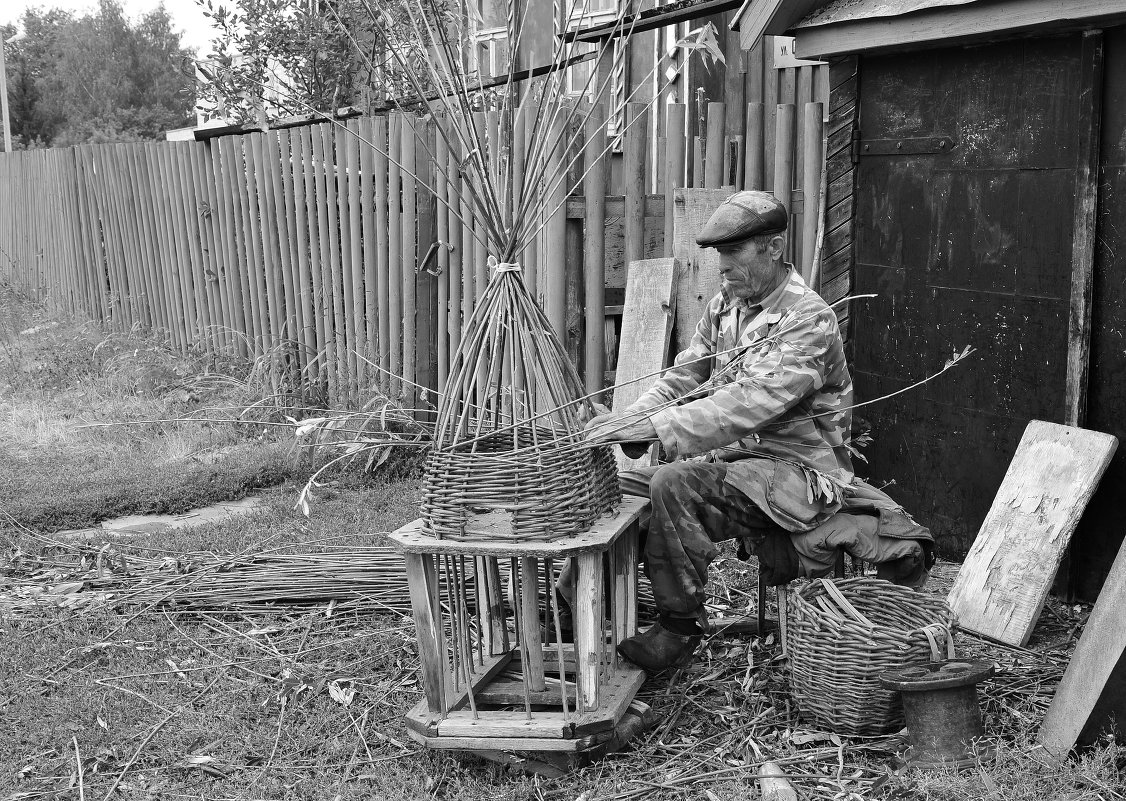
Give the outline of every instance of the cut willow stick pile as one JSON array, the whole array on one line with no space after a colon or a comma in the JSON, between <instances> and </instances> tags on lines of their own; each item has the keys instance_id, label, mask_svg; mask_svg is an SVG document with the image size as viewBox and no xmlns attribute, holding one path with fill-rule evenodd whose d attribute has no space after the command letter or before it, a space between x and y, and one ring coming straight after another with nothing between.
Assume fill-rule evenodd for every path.
<instances>
[{"instance_id":1,"label":"cut willow stick pile","mask_svg":"<svg viewBox=\"0 0 1126 801\"><path fill-rule=\"evenodd\" d=\"M468 540L546 541L580 533L621 502L615 461L609 447L576 448L582 441L583 414L591 416L594 409L584 395L580 380L541 309L529 295L517 264L498 264L467 328L452 365L450 379L440 406L433 447L424 467L424 494L421 510L427 531L437 537Z\"/></svg>"}]
</instances>

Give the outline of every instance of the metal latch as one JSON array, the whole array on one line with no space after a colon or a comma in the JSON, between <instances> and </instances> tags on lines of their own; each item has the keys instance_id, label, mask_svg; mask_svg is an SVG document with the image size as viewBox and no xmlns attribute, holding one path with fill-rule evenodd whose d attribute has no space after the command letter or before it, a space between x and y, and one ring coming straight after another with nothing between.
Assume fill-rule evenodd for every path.
<instances>
[{"instance_id":1,"label":"metal latch","mask_svg":"<svg viewBox=\"0 0 1126 801\"><path fill-rule=\"evenodd\" d=\"M955 140L949 136L903 138L893 139L862 139L859 143L859 156L878 155L922 155L948 153L956 146Z\"/></svg>"}]
</instances>

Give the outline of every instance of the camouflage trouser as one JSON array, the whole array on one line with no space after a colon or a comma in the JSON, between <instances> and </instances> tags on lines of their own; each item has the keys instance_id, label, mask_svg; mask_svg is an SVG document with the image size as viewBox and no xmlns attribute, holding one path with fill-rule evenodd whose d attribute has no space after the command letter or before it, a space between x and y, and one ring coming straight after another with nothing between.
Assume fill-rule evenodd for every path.
<instances>
[{"instance_id":1,"label":"camouflage trouser","mask_svg":"<svg viewBox=\"0 0 1126 801\"><path fill-rule=\"evenodd\" d=\"M868 515L838 514L809 532L790 533L780 527L743 494L725 482L728 463L676 462L670 464L624 472L619 477L623 493L651 499L648 520L642 519L644 565L659 612L678 617L696 617L705 601L708 566L718 553L715 542L742 537L747 549L759 557L761 569L777 577L775 584L799 576L827 575L833 567L838 548L884 567L879 575L902 584L919 585L927 578L918 541L877 536L877 518Z\"/></svg>"}]
</instances>

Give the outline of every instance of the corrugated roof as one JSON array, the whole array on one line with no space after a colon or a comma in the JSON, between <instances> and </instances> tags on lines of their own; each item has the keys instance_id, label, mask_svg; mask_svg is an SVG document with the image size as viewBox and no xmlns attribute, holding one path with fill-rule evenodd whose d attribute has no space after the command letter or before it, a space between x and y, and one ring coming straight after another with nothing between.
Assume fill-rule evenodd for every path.
<instances>
[{"instance_id":1,"label":"corrugated roof","mask_svg":"<svg viewBox=\"0 0 1126 801\"><path fill-rule=\"evenodd\" d=\"M794 26L795 29L852 21L886 17L893 17L938 7L966 5L979 0L835 0L814 11Z\"/></svg>"}]
</instances>

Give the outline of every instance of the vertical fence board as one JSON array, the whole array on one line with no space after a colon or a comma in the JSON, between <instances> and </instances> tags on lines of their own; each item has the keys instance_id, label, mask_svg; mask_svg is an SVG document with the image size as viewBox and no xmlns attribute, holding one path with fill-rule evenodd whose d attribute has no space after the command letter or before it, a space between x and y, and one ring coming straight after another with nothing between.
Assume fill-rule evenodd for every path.
<instances>
[{"instance_id":1,"label":"vertical fence board","mask_svg":"<svg viewBox=\"0 0 1126 801\"><path fill-rule=\"evenodd\" d=\"M351 120L346 125L347 170L349 229L351 296L352 303L349 313L349 331L352 338L349 362L353 367L353 380L357 389L362 387L366 371L364 363L359 357L366 352L366 309L364 289L364 257L362 245L362 218L360 165L361 146L358 120Z\"/></svg>"},{"instance_id":2,"label":"vertical fence board","mask_svg":"<svg viewBox=\"0 0 1126 801\"><path fill-rule=\"evenodd\" d=\"M252 329L248 312L249 300L244 287L244 271L241 265L239 242L236 233L237 210L231 173L232 148L228 139L224 137L211 146L212 154L211 159L221 231L223 260L223 276L229 299L231 325L238 345L240 357L253 352Z\"/></svg>"},{"instance_id":3,"label":"vertical fence board","mask_svg":"<svg viewBox=\"0 0 1126 801\"><path fill-rule=\"evenodd\" d=\"M724 168L725 150L724 143L726 107L724 102L708 102L707 107L707 115L706 138L704 153L704 187L719 189L724 183Z\"/></svg>"},{"instance_id":4,"label":"vertical fence board","mask_svg":"<svg viewBox=\"0 0 1126 801\"><path fill-rule=\"evenodd\" d=\"M583 169L585 174L583 185L585 205L584 271L585 285L584 379L587 393L603 389L606 358L604 335L605 311L605 199L607 188L607 159L604 152L606 146L605 123L605 108L597 104L591 110L585 126L585 135Z\"/></svg>"},{"instance_id":5,"label":"vertical fence board","mask_svg":"<svg viewBox=\"0 0 1126 801\"><path fill-rule=\"evenodd\" d=\"M282 130L273 133L269 141L275 156L271 161L271 176L276 197L279 241L285 306L287 351L293 361L293 368L298 378L298 386L303 386L300 377L305 364L307 351L305 341L304 308L301 298L302 285L297 252L297 227L294 186L290 166L292 162L292 151L290 131Z\"/></svg>"},{"instance_id":6,"label":"vertical fence board","mask_svg":"<svg viewBox=\"0 0 1126 801\"><path fill-rule=\"evenodd\" d=\"M448 150L446 172L448 184L449 217L448 252L449 320L448 324L449 338L449 360L451 364L461 342L463 321L462 316L462 252L464 245L462 237L463 231L461 195L462 188L460 171L458 165L458 151L456 142L451 142Z\"/></svg>"},{"instance_id":7,"label":"vertical fence board","mask_svg":"<svg viewBox=\"0 0 1126 801\"><path fill-rule=\"evenodd\" d=\"M348 395L351 377L347 360L347 331L343 290L343 276L339 213L337 200L339 181L338 164L335 147L335 136L330 124L322 124L319 128L324 163L325 183L325 203L327 219L329 279L326 285L326 302L331 298L332 339L337 375L336 399L342 399Z\"/></svg>"},{"instance_id":8,"label":"vertical fence board","mask_svg":"<svg viewBox=\"0 0 1126 801\"><path fill-rule=\"evenodd\" d=\"M300 147L302 153L310 267L311 304L314 321L315 343L315 375L328 389L330 364L328 344L331 328L328 324L323 289L324 282L323 275L325 267L327 251L320 234L322 214L327 215L323 202L322 177L319 165L319 137L315 137L313 127L301 128Z\"/></svg>"},{"instance_id":9,"label":"vertical fence board","mask_svg":"<svg viewBox=\"0 0 1126 801\"><path fill-rule=\"evenodd\" d=\"M402 369L404 406L413 407L414 390L412 385L416 380L417 299L415 270L417 258L417 232L416 227L417 199L416 153L418 142L414 115L402 115L401 152L402 180L401 194L402 200L402 211L400 216L401 234L401 275L403 320Z\"/></svg>"},{"instance_id":10,"label":"vertical fence board","mask_svg":"<svg viewBox=\"0 0 1126 801\"><path fill-rule=\"evenodd\" d=\"M436 195L437 231L438 248L436 257L437 303L437 389L440 393L445 391L448 377L449 355L450 291L449 276L450 258L448 246L450 223L449 207L451 186L447 170L449 152L443 135L437 135L435 142L435 151L434 155L435 173L433 180Z\"/></svg>"},{"instance_id":11,"label":"vertical fence board","mask_svg":"<svg viewBox=\"0 0 1126 801\"><path fill-rule=\"evenodd\" d=\"M393 316L389 295L389 275L390 263L388 250L389 210L388 117L382 116L374 120L373 126L375 203L376 253L376 289L378 309L378 344L379 386L384 393L390 393L390 339Z\"/></svg>"},{"instance_id":12,"label":"vertical fence board","mask_svg":"<svg viewBox=\"0 0 1126 801\"><path fill-rule=\"evenodd\" d=\"M363 272L363 310L364 328L363 345L365 392L375 385L379 377L373 365L378 363L377 344L379 312L377 289L377 263L376 224L374 208L374 131L373 120L369 117L364 117L357 128L360 139L360 171L361 229Z\"/></svg>"},{"instance_id":13,"label":"vertical fence board","mask_svg":"<svg viewBox=\"0 0 1126 801\"><path fill-rule=\"evenodd\" d=\"M401 168L402 114L391 114L389 121L389 138L388 151L389 157L388 180L388 239L389 269L388 312L390 316L389 337L389 349L390 393L392 398L398 398L401 391L399 378L402 374L402 338L404 323L402 299L401 228L400 220L402 172Z\"/></svg>"}]
</instances>

